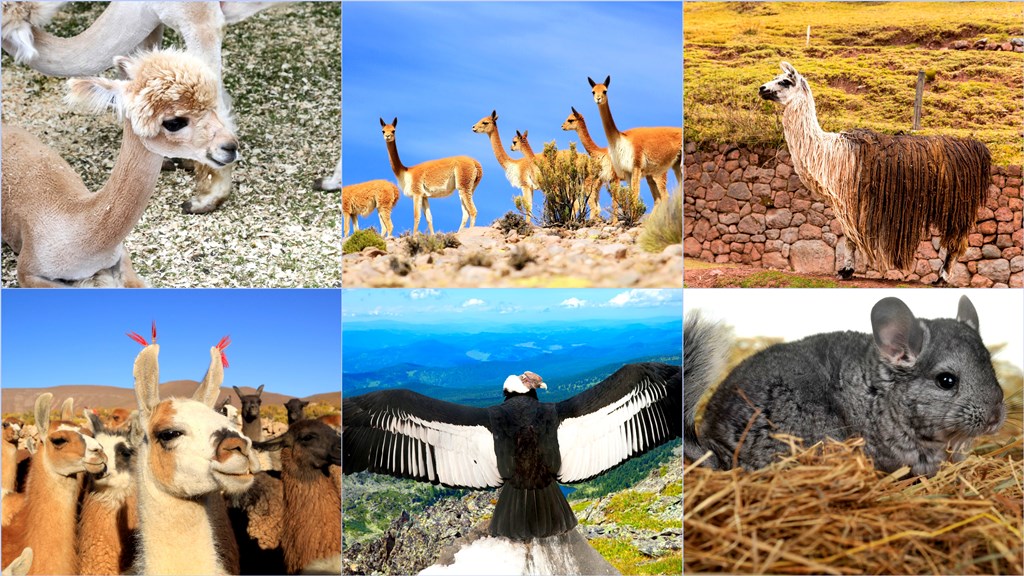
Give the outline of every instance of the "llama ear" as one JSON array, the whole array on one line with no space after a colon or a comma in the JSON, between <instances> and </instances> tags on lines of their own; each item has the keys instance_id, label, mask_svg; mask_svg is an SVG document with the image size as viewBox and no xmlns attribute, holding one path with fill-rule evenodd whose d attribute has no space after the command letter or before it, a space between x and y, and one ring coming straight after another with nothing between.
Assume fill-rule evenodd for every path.
<instances>
[{"instance_id":1,"label":"llama ear","mask_svg":"<svg viewBox=\"0 0 1024 576\"><path fill-rule=\"evenodd\" d=\"M253 441L252 444L252 448L259 451L277 451L284 447L284 442L289 433L285 433L266 441L259 442Z\"/></svg>"},{"instance_id":2,"label":"llama ear","mask_svg":"<svg viewBox=\"0 0 1024 576\"><path fill-rule=\"evenodd\" d=\"M148 416L152 410L159 402L159 372L158 363L159 345L151 344L142 350L136 358L133 371L135 382L135 388L139 410L143 414Z\"/></svg>"},{"instance_id":3,"label":"llama ear","mask_svg":"<svg viewBox=\"0 0 1024 576\"><path fill-rule=\"evenodd\" d=\"M64 99L68 105L76 107L86 112L97 114L112 108L117 114L119 119L123 116L125 109L124 96L125 80L112 80L96 77L76 78L68 80L69 90Z\"/></svg>"},{"instance_id":4,"label":"llama ear","mask_svg":"<svg viewBox=\"0 0 1024 576\"><path fill-rule=\"evenodd\" d=\"M40 437L46 437L49 428L50 416L50 410L53 394L48 392L40 395L36 400L34 408L34 412L36 421L36 425L39 431Z\"/></svg>"},{"instance_id":5,"label":"llama ear","mask_svg":"<svg viewBox=\"0 0 1024 576\"><path fill-rule=\"evenodd\" d=\"M956 317L958 321L967 325L977 332L979 331L980 327L978 316L976 311L972 303L966 295L962 295L959 301L957 315Z\"/></svg>"},{"instance_id":6,"label":"llama ear","mask_svg":"<svg viewBox=\"0 0 1024 576\"><path fill-rule=\"evenodd\" d=\"M894 297L887 297L876 303L871 312L871 321L875 343L884 360L891 365L905 367L913 366L922 350L925 336L923 328L904 302Z\"/></svg>"},{"instance_id":7,"label":"llama ear","mask_svg":"<svg viewBox=\"0 0 1024 576\"><path fill-rule=\"evenodd\" d=\"M218 396L223 379L223 364L221 356L221 349L216 346L210 348L211 362L206 374L192 398L192 399L203 403L212 409Z\"/></svg>"},{"instance_id":8,"label":"llama ear","mask_svg":"<svg viewBox=\"0 0 1024 576\"><path fill-rule=\"evenodd\" d=\"M242 391L236 386L232 386L233 389L238 396L240 401L243 395Z\"/></svg>"},{"instance_id":9,"label":"llama ear","mask_svg":"<svg viewBox=\"0 0 1024 576\"><path fill-rule=\"evenodd\" d=\"M604 85L607 89L610 85L610 75L608 75L604 83Z\"/></svg>"},{"instance_id":10,"label":"llama ear","mask_svg":"<svg viewBox=\"0 0 1024 576\"><path fill-rule=\"evenodd\" d=\"M129 416L127 426L126 424L127 429L129 444L135 447L141 446L144 441L145 433L140 420L140 414L138 410L133 410Z\"/></svg>"},{"instance_id":11,"label":"llama ear","mask_svg":"<svg viewBox=\"0 0 1024 576\"><path fill-rule=\"evenodd\" d=\"M259 396L261 395L265 385L261 384L256 391L256 395Z\"/></svg>"},{"instance_id":12,"label":"llama ear","mask_svg":"<svg viewBox=\"0 0 1024 576\"><path fill-rule=\"evenodd\" d=\"M781 69L786 73L792 76L798 75L795 69L789 62L783 61L780 65Z\"/></svg>"},{"instance_id":13,"label":"llama ear","mask_svg":"<svg viewBox=\"0 0 1024 576\"><path fill-rule=\"evenodd\" d=\"M74 417L73 398L69 397L63 401L61 407L60 416L61 420L66 421L73 421Z\"/></svg>"}]
</instances>

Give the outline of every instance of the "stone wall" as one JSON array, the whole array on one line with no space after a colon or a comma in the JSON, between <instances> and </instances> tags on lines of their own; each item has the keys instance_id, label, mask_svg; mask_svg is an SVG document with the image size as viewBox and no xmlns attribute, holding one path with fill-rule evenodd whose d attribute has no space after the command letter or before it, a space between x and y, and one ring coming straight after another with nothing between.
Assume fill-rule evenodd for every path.
<instances>
[{"instance_id":1,"label":"stone wall","mask_svg":"<svg viewBox=\"0 0 1024 576\"><path fill-rule=\"evenodd\" d=\"M684 155L685 227L684 252L686 256L711 262L734 263L822 275L834 275L842 258L842 227L822 198L812 196L799 180L787 150L765 149L721 145L715 150L699 150L695 144L687 142ZM950 284L955 286L988 287L1021 287L1024 283L1022 170L1020 166L993 166L991 183L975 229L969 236L969 249L951 269ZM935 281L942 262L938 255L939 237L934 236L919 243L915 264L907 271L892 270L882 271L867 267L861 255L857 255L856 274L865 277L927 283Z\"/></svg>"}]
</instances>

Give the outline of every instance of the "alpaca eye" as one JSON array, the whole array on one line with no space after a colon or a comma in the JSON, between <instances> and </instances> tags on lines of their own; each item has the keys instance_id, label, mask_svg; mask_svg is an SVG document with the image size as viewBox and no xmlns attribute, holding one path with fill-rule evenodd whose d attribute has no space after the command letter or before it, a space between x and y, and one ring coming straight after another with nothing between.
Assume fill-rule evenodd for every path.
<instances>
[{"instance_id":1,"label":"alpaca eye","mask_svg":"<svg viewBox=\"0 0 1024 576\"><path fill-rule=\"evenodd\" d=\"M179 430L164 430L156 434L157 439L161 442L165 444L183 435L185 433Z\"/></svg>"},{"instance_id":2,"label":"alpaca eye","mask_svg":"<svg viewBox=\"0 0 1024 576\"><path fill-rule=\"evenodd\" d=\"M187 118L177 117L171 119L163 121L162 124L164 128L170 132L176 132L184 128L188 125L189 121Z\"/></svg>"},{"instance_id":3,"label":"alpaca eye","mask_svg":"<svg viewBox=\"0 0 1024 576\"><path fill-rule=\"evenodd\" d=\"M958 379L956 375L948 372L944 372L937 375L935 379L937 385L944 390L952 390L958 383Z\"/></svg>"}]
</instances>

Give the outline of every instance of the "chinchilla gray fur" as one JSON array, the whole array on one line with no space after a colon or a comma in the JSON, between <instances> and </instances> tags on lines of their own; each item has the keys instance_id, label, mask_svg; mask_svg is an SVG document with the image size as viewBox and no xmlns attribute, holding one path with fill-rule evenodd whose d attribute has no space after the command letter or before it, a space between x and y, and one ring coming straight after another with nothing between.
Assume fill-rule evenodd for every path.
<instances>
[{"instance_id":1,"label":"chinchilla gray fur","mask_svg":"<svg viewBox=\"0 0 1024 576\"><path fill-rule=\"evenodd\" d=\"M687 316L684 327L684 363L683 387L684 391L684 455L694 461L707 451L696 442L694 420L697 403L711 385L720 378L728 359L732 346L732 331L725 324L708 320L695 311Z\"/></svg>"},{"instance_id":2,"label":"chinchilla gray fur","mask_svg":"<svg viewBox=\"0 0 1024 576\"><path fill-rule=\"evenodd\" d=\"M1003 393L996 378L989 353L980 338L978 316L968 297L960 298L956 319L917 319L900 299L889 297L877 302L870 313L873 333L839 332L813 335L795 342L774 345L746 359L730 373L708 401L699 434L687 438L686 457L714 452L704 465L720 469L733 468L733 456L745 428L751 426L738 452L738 463L749 470L766 466L788 447L771 436L782 432L802 438L808 446L827 437L842 439L858 436L865 439L865 451L878 469L889 472L908 465L912 475L934 475L943 461L977 436L994 433L1006 418ZM699 398L709 384L696 380L693 390L686 384L684 415L688 431L692 431L694 398ZM751 424L756 408L761 410Z\"/></svg>"}]
</instances>

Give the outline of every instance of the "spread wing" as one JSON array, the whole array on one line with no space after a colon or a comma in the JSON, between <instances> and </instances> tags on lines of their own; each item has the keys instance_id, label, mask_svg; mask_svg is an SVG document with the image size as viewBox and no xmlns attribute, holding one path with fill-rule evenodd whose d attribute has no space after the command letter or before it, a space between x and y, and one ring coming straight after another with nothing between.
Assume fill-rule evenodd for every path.
<instances>
[{"instance_id":1,"label":"spread wing","mask_svg":"<svg viewBox=\"0 0 1024 576\"><path fill-rule=\"evenodd\" d=\"M487 409L469 407L434 399L408 390L387 390L344 399L342 411L343 470L345 474L364 470L454 487L484 488L501 486L502 482L498 469Z\"/></svg>"},{"instance_id":2,"label":"spread wing","mask_svg":"<svg viewBox=\"0 0 1024 576\"><path fill-rule=\"evenodd\" d=\"M581 482L604 472L632 457L647 451L673 438L680 437L682 432L682 388L681 367L655 363L638 363L626 365L597 385L571 398L557 404L559 420L558 435L561 463L558 479L562 482Z\"/></svg>"}]
</instances>

